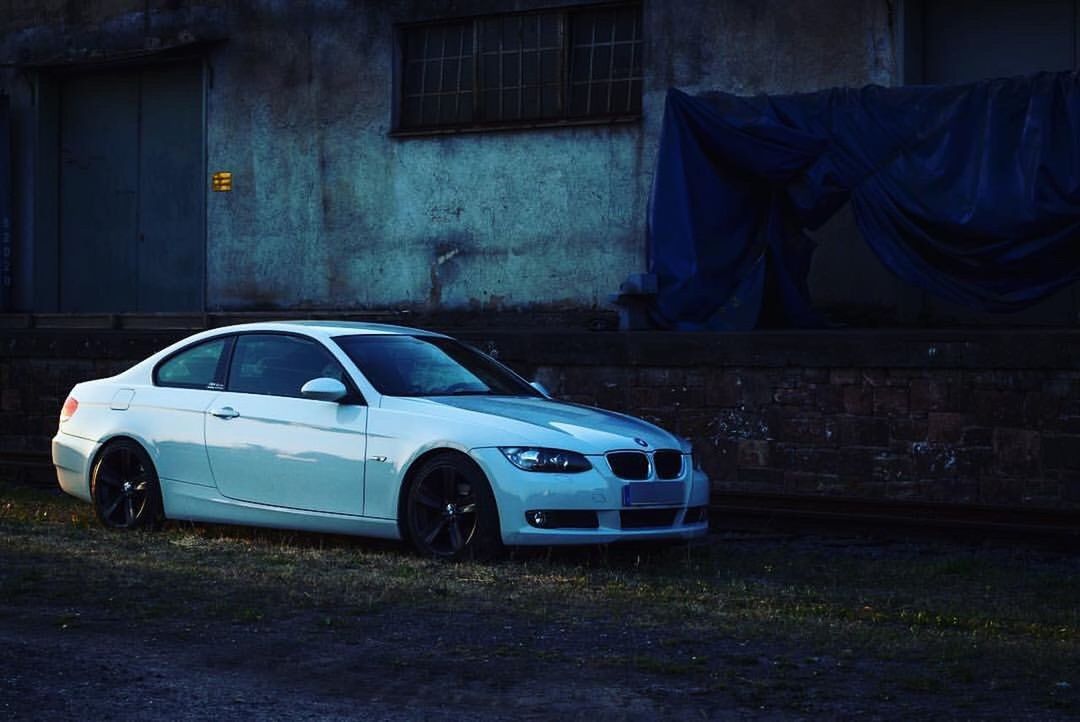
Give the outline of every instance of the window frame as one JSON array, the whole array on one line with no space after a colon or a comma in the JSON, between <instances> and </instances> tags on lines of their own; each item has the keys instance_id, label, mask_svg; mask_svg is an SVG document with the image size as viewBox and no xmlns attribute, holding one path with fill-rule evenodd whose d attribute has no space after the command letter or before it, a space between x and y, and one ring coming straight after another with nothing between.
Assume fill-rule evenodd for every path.
<instances>
[{"instance_id":1,"label":"window frame","mask_svg":"<svg viewBox=\"0 0 1080 722\"><path fill-rule=\"evenodd\" d=\"M485 13L394 24L392 88L393 94L390 137L411 137L482 132L640 123L644 115L645 73L647 46L644 35L644 0L625 0L528 9L520 11ZM558 15L562 47L558 58L560 91L562 96L562 108L558 117L487 121L474 119L466 123L409 127L403 125L405 90L405 36L410 30L466 24L471 25L473 62L472 87L474 110L481 103L476 98L484 92L480 84L480 25L486 20L543 15ZM640 106L637 111L575 116L568 113L573 85L570 68L572 51L570 26L574 14L626 8L637 12L637 49L638 65L642 68L640 76L628 75L626 81L640 83ZM608 77L608 82L617 82Z\"/></svg>"}]
</instances>

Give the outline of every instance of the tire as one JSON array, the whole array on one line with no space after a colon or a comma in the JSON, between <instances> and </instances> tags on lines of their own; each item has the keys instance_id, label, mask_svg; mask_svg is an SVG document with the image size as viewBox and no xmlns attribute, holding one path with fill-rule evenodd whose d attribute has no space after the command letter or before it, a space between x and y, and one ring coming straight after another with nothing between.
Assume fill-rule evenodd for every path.
<instances>
[{"instance_id":1,"label":"tire","mask_svg":"<svg viewBox=\"0 0 1080 722\"><path fill-rule=\"evenodd\" d=\"M470 559L484 560L492 558L502 551L497 507L490 485L481 470L469 459L453 452L445 452L433 456L422 463L410 477L403 508L405 534L414 547L423 555L446 561Z\"/></svg>"},{"instance_id":2,"label":"tire","mask_svg":"<svg viewBox=\"0 0 1080 722\"><path fill-rule=\"evenodd\" d=\"M99 454L93 466L91 478L91 492L96 515L103 526L111 529L126 530L159 528L164 519L159 480L149 455L138 443L126 438L108 443Z\"/></svg>"}]
</instances>

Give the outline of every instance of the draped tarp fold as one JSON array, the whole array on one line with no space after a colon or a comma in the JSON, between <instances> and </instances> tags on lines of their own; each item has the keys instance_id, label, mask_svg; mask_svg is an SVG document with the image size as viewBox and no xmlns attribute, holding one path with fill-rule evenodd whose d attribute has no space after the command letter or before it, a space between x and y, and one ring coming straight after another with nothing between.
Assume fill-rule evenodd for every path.
<instances>
[{"instance_id":1,"label":"draped tarp fold","mask_svg":"<svg viewBox=\"0 0 1080 722\"><path fill-rule=\"evenodd\" d=\"M746 98L718 92L693 97L673 88L668 93L649 213L649 262L660 286L652 317L663 328L741 330L767 325L810 327L823 323L809 301L807 281L814 244L804 231L816 229L850 200L860 233L886 267L903 280L953 302L978 310L1009 311L1029 306L1080 277L1080 82L1076 73L1049 73L956 86L838 89L806 94Z\"/></svg>"}]
</instances>

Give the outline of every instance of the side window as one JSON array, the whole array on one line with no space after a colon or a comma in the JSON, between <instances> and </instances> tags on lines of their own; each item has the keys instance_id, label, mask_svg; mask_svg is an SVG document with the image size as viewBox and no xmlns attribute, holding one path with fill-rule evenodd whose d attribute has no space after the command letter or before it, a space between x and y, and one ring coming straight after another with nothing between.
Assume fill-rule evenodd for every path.
<instances>
[{"instance_id":1,"label":"side window","mask_svg":"<svg viewBox=\"0 0 1080 722\"><path fill-rule=\"evenodd\" d=\"M314 341L286 335L248 334L237 337L228 383L228 390L234 392L294 397L300 397L300 389L306 382L319 377L335 378L349 386L344 370L328 351Z\"/></svg>"},{"instance_id":2,"label":"side window","mask_svg":"<svg viewBox=\"0 0 1080 722\"><path fill-rule=\"evenodd\" d=\"M210 388L219 380L217 372L223 353L227 346L229 338L217 338L183 350L167 359L158 366L155 372L154 380L157 385L190 388Z\"/></svg>"}]
</instances>

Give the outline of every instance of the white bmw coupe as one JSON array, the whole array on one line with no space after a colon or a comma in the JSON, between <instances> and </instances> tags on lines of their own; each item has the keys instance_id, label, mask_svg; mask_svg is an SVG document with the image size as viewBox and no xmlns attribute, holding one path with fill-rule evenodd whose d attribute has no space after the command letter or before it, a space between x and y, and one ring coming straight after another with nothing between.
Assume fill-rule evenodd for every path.
<instances>
[{"instance_id":1,"label":"white bmw coupe","mask_svg":"<svg viewBox=\"0 0 1080 722\"><path fill-rule=\"evenodd\" d=\"M396 326L314 321L245 324L205 331L174 344L116 376L77 384L64 403L51 453L62 489L93 504L104 526L125 529L155 527L166 518L407 539L424 555L450 559L491 556L504 545L590 544L635 539L686 539L707 533L708 478L694 465L689 444L655 426L628 416L555 400L488 356L441 334Z\"/></svg>"}]
</instances>

